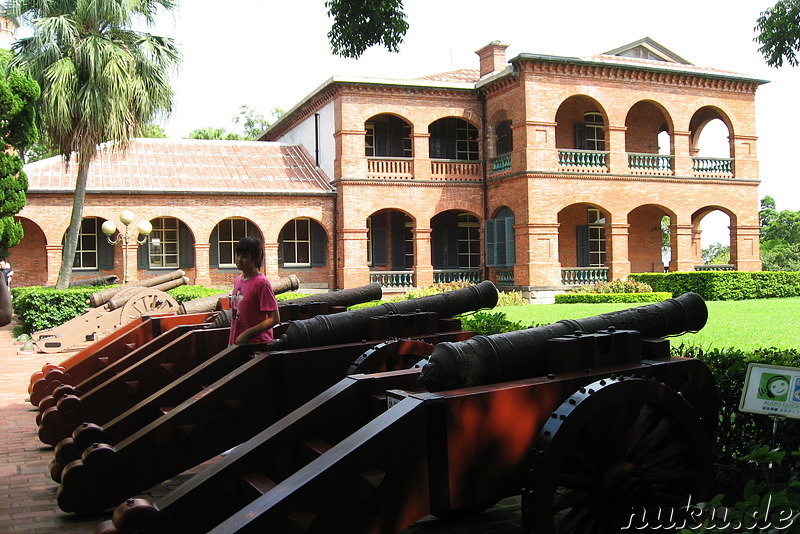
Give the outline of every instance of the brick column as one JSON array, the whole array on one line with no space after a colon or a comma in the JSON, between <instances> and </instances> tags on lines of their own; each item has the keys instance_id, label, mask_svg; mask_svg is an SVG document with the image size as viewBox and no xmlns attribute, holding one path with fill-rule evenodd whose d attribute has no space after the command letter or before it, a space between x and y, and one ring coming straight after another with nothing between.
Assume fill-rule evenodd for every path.
<instances>
[{"instance_id":1,"label":"brick column","mask_svg":"<svg viewBox=\"0 0 800 534\"><path fill-rule=\"evenodd\" d=\"M433 284L433 275L431 237L432 229L428 228L416 228L412 230L414 243L414 259L415 285L419 288Z\"/></svg>"},{"instance_id":2,"label":"brick column","mask_svg":"<svg viewBox=\"0 0 800 534\"><path fill-rule=\"evenodd\" d=\"M272 243L267 243L265 242L263 246L264 250L263 271L269 280L276 280L280 277L278 261L278 253L279 243L276 242Z\"/></svg>"},{"instance_id":3,"label":"brick column","mask_svg":"<svg viewBox=\"0 0 800 534\"><path fill-rule=\"evenodd\" d=\"M608 164L610 173L615 174L629 174L628 158L625 143L625 133L628 127L622 126L616 126L608 125L609 149L609 159Z\"/></svg>"},{"instance_id":4,"label":"brick column","mask_svg":"<svg viewBox=\"0 0 800 534\"><path fill-rule=\"evenodd\" d=\"M415 180L430 180L432 176L429 146L430 133L425 133L416 133L412 134L412 151L413 155L412 170L413 176Z\"/></svg>"},{"instance_id":5,"label":"brick column","mask_svg":"<svg viewBox=\"0 0 800 534\"><path fill-rule=\"evenodd\" d=\"M48 245L45 246L46 250L47 266L47 278L46 285L51 286L56 285L61 264L62 259L63 247L62 245Z\"/></svg>"},{"instance_id":6,"label":"brick column","mask_svg":"<svg viewBox=\"0 0 800 534\"><path fill-rule=\"evenodd\" d=\"M558 171L558 157L555 142L555 138L556 122L529 121L525 121L525 135L527 140L525 153L527 161L527 169L538 171Z\"/></svg>"},{"instance_id":7,"label":"brick column","mask_svg":"<svg viewBox=\"0 0 800 534\"><path fill-rule=\"evenodd\" d=\"M730 245L731 261L737 271L758 271L762 270L762 264L760 258L760 226L734 225L731 228L731 241Z\"/></svg>"},{"instance_id":8,"label":"brick column","mask_svg":"<svg viewBox=\"0 0 800 534\"><path fill-rule=\"evenodd\" d=\"M210 243L198 243L196 242L194 246L195 254L195 277L194 284L201 285L206 285L210 286L212 282L210 274Z\"/></svg>"},{"instance_id":9,"label":"brick column","mask_svg":"<svg viewBox=\"0 0 800 534\"><path fill-rule=\"evenodd\" d=\"M685 131L673 131L674 161L674 172L676 176L693 176L693 164L690 140L691 132Z\"/></svg>"},{"instance_id":10,"label":"brick column","mask_svg":"<svg viewBox=\"0 0 800 534\"><path fill-rule=\"evenodd\" d=\"M336 156L334 160L334 178L366 178L367 170L367 160L365 154L365 144L366 130L343 130L336 131L333 135L336 147Z\"/></svg>"},{"instance_id":11,"label":"brick column","mask_svg":"<svg viewBox=\"0 0 800 534\"><path fill-rule=\"evenodd\" d=\"M693 225L688 225L674 224L670 226L670 239L672 255L669 267L669 271L693 271L696 263L692 249L693 235Z\"/></svg>"},{"instance_id":12,"label":"brick column","mask_svg":"<svg viewBox=\"0 0 800 534\"><path fill-rule=\"evenodd\" d=\"M369 283L369 267L367 263L367 247L368 241L366 228L344 228L339 230L339 259L341 267L336 266L339 270L339 284L342 289L358 287Z\"/></svg>"},{"instance_id":13,"label":"brick column","mask_svg":"<svg viewBox=\"0 0 800 534\"><path fill-rule=\"evenodd\" d=\"M613 223L606 224L606 238L608 255L607 260L609 267L610 280L623 280L627 278L630 273L629 248L629 224Z\"/></svg>"},{"instance_id":14,"label":"brick column","mask_svg":"<svg viewBox=\"0 0 800 534\"><path fill-rule=\"evenodd\" d=\"M514 283L518 286L548 287L561 285L561 265L558 259L558 223L539 223L535 224L515 224L516 262L514 269Z\"/></svg>"}]
</instances>

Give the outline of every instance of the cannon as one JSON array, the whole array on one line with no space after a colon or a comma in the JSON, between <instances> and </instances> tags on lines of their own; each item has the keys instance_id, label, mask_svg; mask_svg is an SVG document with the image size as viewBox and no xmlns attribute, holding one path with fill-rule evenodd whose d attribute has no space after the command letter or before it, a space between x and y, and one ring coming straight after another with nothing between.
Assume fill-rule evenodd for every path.
<instances>
[{"instance_id":1,"label":"cannon","mask_svg":"<svg viewBox=\"0 0 800 534\"><path fill-rule=\"evenodd\" d=\"M39 399L39 437L43 443L53 445L70 435L73 429L87 417L93 422L104 422L112 419L111 415L125 411L143 398L179 378L201 362L223 349L227 344L226 334L214 334L214 345L206 346L210 341L202 341L202 358L194 346L194 338L209 335L204 333L184 336L183 341L190 344L188 350L171 344L175 337L192 329L218 327L217 323L208 324L209 314L176 315L183 318L171 320L174 325L186 325L181 331L167 332L134 349L128 345L116 355L108 355L113 349L103 351L102 368L97 367L100 352L84 358L69 369L53 369L36 383L30 400ZM373 300L381 291L380 286L376 284L335 293L338 299L330 298L325 302L315 302L304 300L279 302L280 315L295 320L306 319L318 315L344 311L343 306L331 305L340 302L356 302L360 299ZM288 322L276 325L274 331L279 334L287 328ZM58 405L63 396L70 396L62 406ZM170 365L170 372L165 374L161 368ZM130 383L135 383L136 387L131 390Z\"/></svg>"},{"instance_id":2,"label":"cannon","mask_svg":"<svg viewBox=\"0 0 800 534\"><path fill-rule=\"evenodd\" d=\"M440 318L434 309L441 306L450 316L496 305L498 293L493 284L485 282L478 288L468 288L446 295L415 299L400 307L415 312L386 314L387 309L377 306L328 316L343 330L337 343L329 344L327 335L307 341L303 347L275 349L273 343L228 347L160 390L109 421L83 420L97 424L77 427L73 435L56 446L56 458L50 472L60 478L58 501L62 510L84 514L100 511L241 443L348 374L410 367L428 355L437 342L467 338L474 333L460 330L460 321L451 317ZM58 401L58 408L66 407L74 414L89 415L81 406L81 400L90 400L88 394L80 399L67 396ZM157 381L152 372L145 368L136 371L136 387L151 391L144 381ZM348 318L364 322L366 329L346 327ZM317 321L321 315L309 319L290 322L287 332L295 325ZM119 374L118 390L130 381L130 376ZM97 469L113 476L96 477ZM115 393L103 394L108 403Z\"/></svg>"},{"instance_id":3,"label":"cannon","mask_svg":"<svg viewBox=\"0 0 800 534\"><path fill-rule=\"evenodd\" d=\"M423 368L350 375L206 467L155 503L137 497L125 501L94 532L111 533L211 532L215 534L313 532L394 533L429 514L450 518L489 507L506 496L521 494L524 529L537 534L618 532L633 513L658 523L657 513L708 497L712 479L711 442L717 416L716 388L710 371L701 361L670 356L667 336L700 329L705 321L705 303L695 295L684 295L660 305L651 305L564 325L529 329L529 334L517 333L472 337L464 341L439 343ZM453 359L472 351L479 369L501 367L501 372L444 373Z\"/></svg>"}]
</instances>

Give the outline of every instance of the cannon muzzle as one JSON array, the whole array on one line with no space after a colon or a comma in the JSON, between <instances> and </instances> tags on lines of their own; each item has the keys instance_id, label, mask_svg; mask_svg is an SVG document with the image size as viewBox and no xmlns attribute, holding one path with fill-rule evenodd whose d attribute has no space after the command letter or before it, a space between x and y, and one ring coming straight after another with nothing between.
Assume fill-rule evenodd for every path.
<instances>
[{"instance_id":1,"label":"cannon muzzle","mask_svg":"<svg viewBox=\"0 0 800 534\"><path fill-rule=\"evenodd\" d=\"M563 320L549 325L490 336L475 336L468 340L460 342L447 342L438 344L420 374L419 383L430 391L439 391L520 379L536 376L546 354L547 340L579 332L588 333L606 330L610 327L621 330L637 330L645 338L657 338L700 330L705 324L708 316L705 301L696 293L686 293L676 298L653 304L576 320Z\"/></svg>"}]
</instances>

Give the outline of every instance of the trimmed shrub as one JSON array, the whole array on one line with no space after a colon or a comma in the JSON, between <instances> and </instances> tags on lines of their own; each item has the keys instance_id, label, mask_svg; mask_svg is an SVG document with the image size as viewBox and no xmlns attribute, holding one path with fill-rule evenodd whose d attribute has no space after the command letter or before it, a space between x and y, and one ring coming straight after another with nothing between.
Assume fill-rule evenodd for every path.
<instances>
[{"instance_id":1,"label":"trimmed shrub","mask_svg":"<svg viewBox=\"0 0 800 534\"><path fill-rule=\"evenodd\" d=\"M24 332L29 333L58 326L73 318L81 315L92 308L88 303L88 299L91 294L98 291L98 287L76 287L64 289L37 287L11 288L13 308Z\"/></svg>"},{"instance_id":2,"label":"trimmed shrub","mask_svg":"<svg viewBox=\"0 0 800 534\"><path fill-rule=\"evenodd\" d=\"M707 300L737 300L767 298L782 298L800 296L800 272L776 272L712 271L696 271L690 272L656 273L634 273L629 275L630 279L649 284L656 291L668 291L676 295L694 291Z\"/></svg>"},{"instance_id":3,"label":"trimmed shrub","mask_svg":"<svg viewBox=\"0 0 800 534\"><path fill-rule=\"evenodd\" d=\"M187 301L215 295L223 295L227 292L218 288L213 288L197 285L182 285L167 291L179 304Z\"/></svg>"},{"instance_id":4,"label":"trimmed shrub","mask_svg":"<svg viewBox=\"0 0 800 534\"><path fill-rule=\"evenodd\" d=\"M536 325L525 325L522 323L509 320L504 312L475 312L474 313L466 314L459 316L462 325L462 329L474 331L483 335L490 335L514 331L524 329L530 326L538 326Z\"/></svg>"},{"instance_id":5,"label":"trimmed shrub","mask_svg":"<svg viewBox=\"0 0 800 534\"><path fill-rule=\"evenodd\" d=\"M497 307L508 306L525 305L530 304L527 299L524 298L520 292L513 291L505 292L500 291L498 300Z\"/></svg>"},{"instance_id":6,"label":"trimmed shrub","mask_svg":"<svg viewBox=\"0 0 800 534\"><path fill-rule=\"evenodd\" d=\"M571 290L572 293L648 293L653 291L652 287L645 283L632 280L614 280L610 282L600 282L593 284L578 286Z\"/></svg>"},{"instance_id":7,"label":"trimmed shrub","mask_svg":"<svg viewBox=\"0 0 800 534\"><path fill-rule=\"evenodd\" d=\"M647 293L573 293L559 294L555 296L555 304L582 303L650 303L663 301L672 297L672 293L664 292L651 292Z\"/></svg>"}]
</instances>

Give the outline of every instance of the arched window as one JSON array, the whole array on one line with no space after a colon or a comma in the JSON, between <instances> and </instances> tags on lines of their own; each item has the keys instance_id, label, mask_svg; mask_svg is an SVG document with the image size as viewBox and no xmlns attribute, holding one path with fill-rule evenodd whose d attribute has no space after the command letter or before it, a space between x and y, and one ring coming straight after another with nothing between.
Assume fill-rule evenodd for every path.
<instances>
[{"instance_id":1,"label":"arched window","mask_svg":"<svg viewBox=\"0 0 800 534\"><path fill-rule=\"evenodd\" d=\"M226 268L235 268L235 249L236 245L241 238L249 236L256 237L264 241L261 233L255 224L244 218L230 218L222 221L216 226L211 236L210 263L211 267Z\"/></svg>"},{"instance_id":2,"label":"arched window","mask_svg":"<svg viewBox=\"0 0 800 534\"><path fill-rule=\"evenodd\" d=\"M307 218L297 218L290 221L282 228L279 238L279 256L278 260L281 267L305 267L324 266L326 261L326 235L323 227L314 220Z\"/></svg>"},{"instance_id":3,"label":"arched window","mask_svg":"<svg viewBox=\"0 0 800 534\"><path fill-rule=\"evenodd\" d=\"M497 124L495 131L496 142L495 143L495 154L498 155L506 154L512 152L513 148L513 136L511 126L513 121L509 120L504 120Z\"/></svg>"},{"instance_id":4,"label":"arched window","mask_svg":"<svg viewBox=\"0 0 800 534\"><path fill-rule=\"evenodd\" d=\"M605 132L604 121L601 113L594 111L584 113L584 122L575 124L576 149L581 150L588 150L605 151Z\"/></svg>"},{"instance_id":5,"label":"arched window","mask_svg":"<svg viewBox=\"0 0 800 534\"><path fill-rule=\"evenodd\" d=\"M365 156L370 157L412 157L411 126L402 119L396 116L387 114L382 114L371 118L365 124L366 135L365 142Z\"/></svg>"},{"instance_id":6,"label":"arched window","mask_svg":"<svg viewBox=\"0 0 800 534\"><path fill-rule=\"evenodd\" d=\"M146 243L139 246L138 255L138 269L161 269L194 268L194 238L188 227L179 219L171 217L159 217L151 220L153 229Z\"/></svg>"},{"instance_id":7,"label":"arched window","mask_svg":"<svg viewBox=\"0 0 800 534\"><path fill-rule=\"evenodd\" d=\"M430 137L429 142L429 155L431 159L443 159L467 161L478 161L478 132L477 128L465 120L454 117L448 117L437 120L429 126Z\"/></svg>"},{"instance_id":8,"label":"arched window","mask_svg":"<svg viewBox=\"0 0 800 534\"><path fill-rule=\"evenodd\" d=\"M87 217L82 220L79 232L75 255L73 262L73 270L83 270L114 269L114 249L113 245L109 244L105 236L100 230L101 223L99 219L95 217ZM64 245L66 238L66 233L62 239L62 245Z\"/></svg>"}]
</instances>

